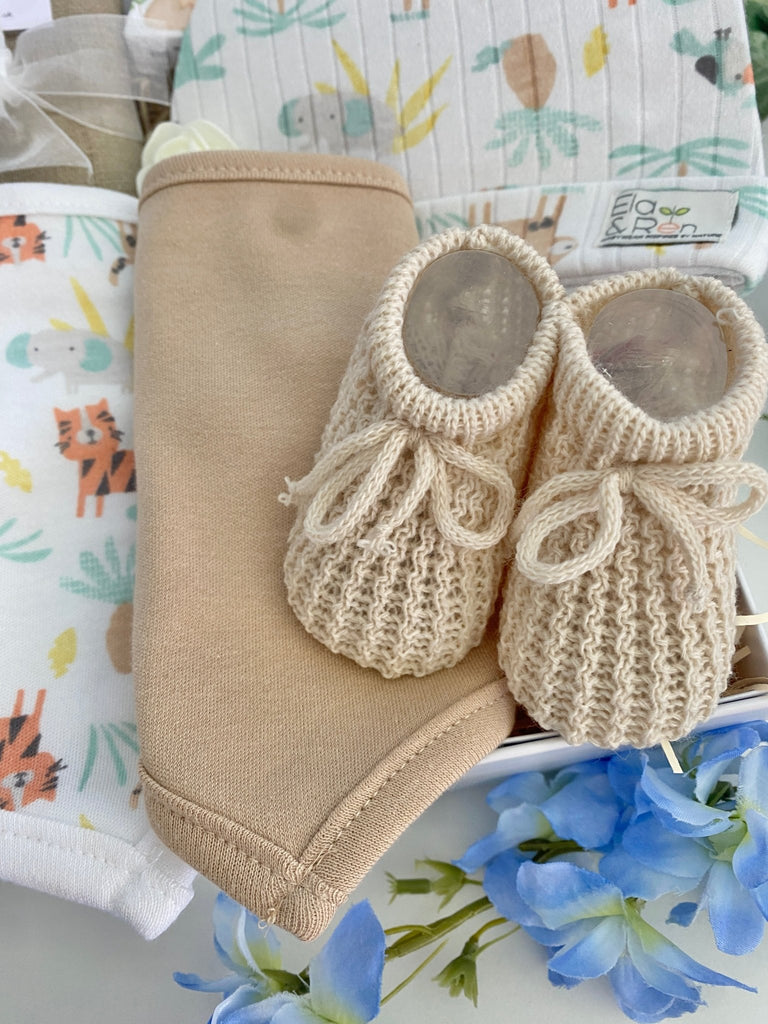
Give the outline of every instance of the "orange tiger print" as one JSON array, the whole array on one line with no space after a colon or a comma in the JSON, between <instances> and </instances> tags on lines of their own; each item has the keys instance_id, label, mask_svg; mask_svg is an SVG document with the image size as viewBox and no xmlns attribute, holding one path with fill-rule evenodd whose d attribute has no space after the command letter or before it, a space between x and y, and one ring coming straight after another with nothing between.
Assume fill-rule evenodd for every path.
<instances>
[{"instance_id":1,"label":"orange tiger print","mask_svg":"<svg viewBox=\"0 0 768 1024\"><path fill-rule=\"evenodd\" d=\"M119 276L127 266L133 265L135 261L136 237L136 232L135 225L128 225L119 221L121 242L125 254L116 258L110 269L109 280L112 285L116 286L118 283Z\"/></svg>"},{"instance_id":2,"label":"orange tiger print","mask_svg":"<svg viewBox=\"0 0 768 1024\"><path fill-rule=\"evenodd\" d=\"M48 236L37 225L27 222L25 215L0 217L0 263L7 262L18 264L26 260L35 259L45 261L45 242Z\"/></svg>"},{"instance_id":3,"label":"orange tiger print","mask_svg":"<svg viewBox=\"0 0 768 1024\"><path fill-rule=\"evenodd\" d=\"M59 430L59 440L56 445L64 457L79 463L80 469L76 516L84 517L86 498L92 495L96 497L96 517L101 517L103 510L104 496L111 493L128 493L136 491L135 457L133 450L118 450L124 432L117 429L105 398L93 405L86 405L85 409L91 426L83 429L80 408L67 411L55 408L54 412Z\"/></svg>"},{"instance_id":4,"label":"orange tiger print","mask_svg":"<svg viewBox=\"0 0 768 1024\"><path fill-rule=\"evenodd\" d=\"M0 809L16 811L41 798L52 802L55 798L58 782L58 773L66 767L60 759L55 759L53 755L39 750L41 735L39 726L46 690L38 690L34 711L29 714L22 714L24 690L18 691L11 717L0 719Z\"/></svg>"}]
</instances>

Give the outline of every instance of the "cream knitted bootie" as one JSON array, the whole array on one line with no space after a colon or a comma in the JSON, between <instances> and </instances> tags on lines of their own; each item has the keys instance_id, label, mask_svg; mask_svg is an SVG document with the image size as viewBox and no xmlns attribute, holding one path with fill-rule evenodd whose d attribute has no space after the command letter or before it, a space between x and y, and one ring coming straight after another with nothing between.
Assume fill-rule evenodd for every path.
<instances>
[{"instance_id":1,"label":"cream knitted bootie","mask_svg":"<svg viewBox=\"0 0 768 1024\"><path fill-rule=\"evenodd\" d=\"M516 552L504 590L499 656L512 693L544 728L558 730L569 743L589 742L601 747L644 746L681 737L710 715L728 679L735 636L735 525L756 511L768 493L768 476L756 466L740 463L766 395L768 356L763 333L750 310L732 291L714 279L686 277L672 270L617 276L577 290L568 299L576 322L565 326L539 447L533 463L525 500L513 529ZM716 316L727 348L728 376L723 397L701 411L666 421L652 417L624 396L592 364L585 339L596 316L609 300L638 289L670 289L695 299ZM740 484L749 489L741 503L735 495Z\"/></svg>"},{"instance_id":2,"label":"cream knitted bootie","mask_svg":"<svg viewBox=\"0 0 768 1024\"><path fill-rule=\"evenodd\" d=\"M470 231L454 230L438 235L413 250L391 274L353 352L312 470L281 498L300 510L290 536L284 570L289 602L306 630L332 650L388 677L426 674L457 664L482 638L496 600L518 488L528 466L530 445L552 369L565 308L561 284L546 262L524 242L503 229L483 226ZM439 330L440 302L424 301L410 337L422 363L420 376L407 356L404 337L408 303L416 303L420 276L442 256L479 249L503 257L522 277L534 314L522 343L521 361L502 384L466 398L442 392L426 381L472 380L477 370L459 346L452 351ZM456 307L472 328L494 305L501 324L504 350L521 340L524 330L520 303L508 302L494 291L458 299ZM481 375L505 356L503 351L482 359Z\"/></svg>"}]
</instances>

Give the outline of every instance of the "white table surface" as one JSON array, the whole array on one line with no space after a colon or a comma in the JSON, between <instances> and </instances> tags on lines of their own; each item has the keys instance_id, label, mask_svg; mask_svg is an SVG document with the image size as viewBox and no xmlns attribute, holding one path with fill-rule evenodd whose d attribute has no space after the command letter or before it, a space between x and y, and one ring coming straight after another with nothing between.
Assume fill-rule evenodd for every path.
<instances>
[{"instance_id":1,"label":"white table surface","mask_svg":"<svg viewBox=\"0 0 768 1024\"><path fill-rule=\"evenodd\" d=\"M216 891L206 880L198 878L194 900L165 934L151 943L141 940L128 925L99 912L6 883L0 883L0 1024L205 1024L218 997L181 990L172 979L172 971L196 972L210 979L226 973L213 952L210 914ZM570 991L555 989L547 981L543 950L520 932L498 943L479 960L480 999L477 1011L464 998L454 999L428 980L462 946L461 932L451 946L427 971L386 1006L378 1019L383 1024L511 1023L618 1024L627 1020L616 1007L606 979L588 982ZM405 897L388 906L385 872L411 877L414 860L425 856L448 860L461 854L469 843L492 828L496 819L483 802L489 784L447 793L412 826L365 879L354 898L369 897L385 926L410 921L425 923L438 915L436 896ZM692 1019L707 1024L738 1020L740 1024L766 1024L768 985L768 938L754 954L734 959L716 952L708 926L703 921L686 930L663 926L663 914L654 920L691 955L711 967L761 989L759 996L733 989L704 988L707 1004ZM740 556L757 609L768 610L768 552L740 540ZM307 945L284 937L285 966L299 971L321 943ZM748 456L768 467L768 421L759 423ZM768 283L764 283L749 300L764 324L768 324ZM389 991L418 961L403 964L399 972L386 968L384 990ZM748 524L753 531L768 539L768 508ZM462 894L442 914L462 903Z\"/></svg>"}]
</instances>

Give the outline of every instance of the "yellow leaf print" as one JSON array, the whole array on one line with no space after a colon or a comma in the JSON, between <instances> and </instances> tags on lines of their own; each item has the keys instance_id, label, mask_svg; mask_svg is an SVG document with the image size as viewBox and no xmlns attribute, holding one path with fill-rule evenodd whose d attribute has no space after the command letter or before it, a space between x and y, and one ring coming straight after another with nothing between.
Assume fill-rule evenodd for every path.
<instances>
[{"instance_id":1,"label":"yellow leaf print","mask_svg":"<svg viewBox=\"0 0 768 1024\"><path fill-rule=\"evenodd\" d=\"M48 654L49 661L55 678L59 678L65 674L76 657L77 647L76 633L74 628L68 628L57 636Z\"/></svg>"},{"instance_id":2,"label":"yellow leaf print","mask_svg":"<svg viewBox=\"0 0 768 1024\"><path fill-rule=\"evenodd\" d=\"M19 460L12 458L10 454L4 451L0 451L0 473L4 474L5 482L11 487L19 487L23 492L28 493L32 490L32 480L30 472L22 466Z\"/></svg>"},{"instance_id":3,"label":"yellow leaf print","mask_svg":"<svg viewBox=\"0 0 768 1024\"><path fill-rule=\"evenodd\" d=\"M95 830L95 826L91 822L82 812L79 816L79 823L80 827L91 830Z\"/></svg>"},{"instance_id":4,"label":"yellow leaf print","mask_svg":"<svg viewBox=\"0 0 768 1024\"><path fill-rule=\"evenodd\" d=\"M75 292L79 304L86 318L90 330L97 334L104 336L108 336L108 332L105 324L92 301L89 297L80 283L74 278L70 278L70 282Z\"/></svg>"},{"instance_id":5,"label":"yellow leaf print","mask_svg":"<svg viewBox=\"0 0 768 1024\"><path fill-rule=\"evenodd\" d=\"M448 68L452 58L449 56L430 78L416 90L403 106L400 114L399 121L404 132L407 127L423 109L431 96L434 89ZM404 148L415 143L408 143Z\"/></svg>"},{"instance_id":6,"label":"yellow leaf print","mask_svg":"<svg viewBox=\"0 0 768 1024\"><path fill-rule=\"evenodd\" d=\"M358 94L366 96L370 95L370 91L368 85L364 76L349 54L341 47L335 39L332 43L334 50L342 66L346 72L354 91Z\"/></svg>"},{"instance_id":7,"label":"yellow leaf print","mask_svg":"<svg viewBox=\"0 0 768 1024\"><path fill-rule=\"evenodd\" d=\"M50 322L52 327L57 330L64 331L71 331L74 329L72 325L64 321L57 318L50 318Z\"/></svg>"},{"instance_id":8,"label":"yellow leaf print","mask_svg":"<svg viewBox=\"0 0 768 1024\"><path fill-rule=\"evenodd\" d=\"M398 117L399 87L400 81L400 62L398 58L395 62L388 87L385 99L386 104L396 117Z\"/></svg>"},{"instance_id":9,"label":"yellow leaf print","mask_svg":"<svg viewBox=\"0 0 768 1024\"><path fill-rule=\"evenodd\" d=\"M601 26L597 26L591 33L583 49L583 63L587 76L591 77L600 71L606 65L606 59L610 49L605 31Z\"/></svg>"},{"instance_id":10,"label":"yellow leaf print","mask_svg":"<svg viewBox=\"0 0 768 1024\"><path fill-rule=\"evenodd\" d=\"M328 83L324 82L316 82L315 87L318 92L322 94L334 94L337 92L336 88L332 85Z\"/></svg>"},{"instance_id":11,"label":"yellow leaf print","mask_svg":"<svg viewBox=\"0 0 768 1024\"><path fill-rule=\"evenodd\" d=\"M129 351L133 352L134 348L134 318L131 317L126 333L124 341L124 345Z\"/></svg>"},{"instance_id":12,"label":"yellow leaf print","mask_svg":"<svg viewBox=\"0 0 768 1024\"><path fill-rule=\"evenodd\" d=\"M443 105L434 112L429 118L417 125L406 130L403 135L397 138L393 142L393 151L398 153L421 142L433 128L438 118L447 105Z\"/></svg>"}]
</instances>

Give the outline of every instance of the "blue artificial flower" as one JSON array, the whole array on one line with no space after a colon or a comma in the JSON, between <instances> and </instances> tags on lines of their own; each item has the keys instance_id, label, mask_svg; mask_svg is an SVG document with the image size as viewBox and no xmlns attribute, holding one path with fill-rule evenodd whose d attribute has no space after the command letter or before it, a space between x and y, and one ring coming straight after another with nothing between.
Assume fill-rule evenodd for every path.
<instances>
[{"instance_id":1,"label":"blue artificial flower","mask_svg":"<svg viewBox=\"0 0 768 1024\"><path fill-rule=\"evenodd\" d=\"M218 980L206 981L195 974L175 972L173 978L180 986L197 991L221 993L224 999L217 1007L209 1024L221 1024L232 1010L266 998L276 992L276 984L263 972L280 970L281 960L278 941L270 931L265 930L259 919L222 892L218 894L213 910L214 946L220 959L231 972Z\"/></svg>"},{"instance_id":2,"label":"blue artificial flower","mask_svg":"<svg viewBox=\"0 0 768 1024\"><path fill-rule=\"evenodd\" d=\"M498 855L513 852L521 863L536 856L537 849L519 850L520 844L539 839L546 841L540 849L562 840L566 848L598 849L611 841L620 813L619 801L607 777L605 760L593 760L562 769L550 778L539 772L529 772L511 777L488 793L487 802L499 815L495 831L475 842L455 864L470 873L492 862Z\"/></svg>"},{"instance_id":3,"label":"blue artificial flower","mask_svg":"<svg viewBox=\"0 0 768 1024\"><path fill-rule=\"evenodd\" d=\"M303 994L282 992L236 1009L226 1017L226 1024L343 1024L366 1024L378 1015L385 953L385 935L368 901L362 901L348 911L325 946L309 964L309 991Z\"/></svg>"},{"instance_id":4,"label":"blue artificial flower","mask_svg":"<svg viewBox=\"0 0 768 1024\"><path fill-rule=\"evenodd\" d=\"M693 983L732 986L755 991L694 961L641 917L639 900L625 899L619 889L605 878L565 861L537 864L529 862L518 867L514 884L498 875L489 895L500 913L518 921L533 938L549 949L550 981L569 988L587 979L608 975L619 1006L632 1020L648 1024L695 1011L702 1003L700 989Z\"/></svg>"},{"instance_id":5,"label":"blue artificial flower","mask_svg":"<svg viewBox=\"0 0 768 1024\"><path fill-rule=\"evenodd\" d=\"M649 808L628 825L615 849L602 858L599 872L621 888L623 895L650 899L669 892L687 893L699 889L695 901L685 901L674 908L668 920L681 925L690 924L699 909L706 906L718 949L737 956L754 950L761 940L768 915L768 746L761 743L768 735L766 723L754 723L732 729L718 730L697 738L682 751L682 762L690 766L685 775L674 775L670 769L645 764L639 784Z\"/></svg>"}]
</instances>

